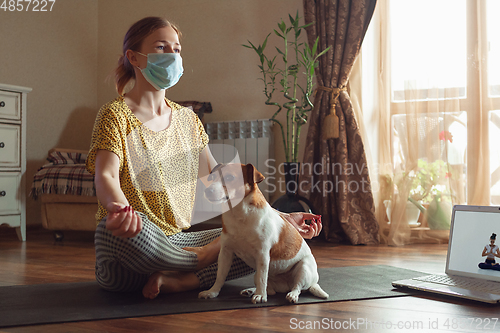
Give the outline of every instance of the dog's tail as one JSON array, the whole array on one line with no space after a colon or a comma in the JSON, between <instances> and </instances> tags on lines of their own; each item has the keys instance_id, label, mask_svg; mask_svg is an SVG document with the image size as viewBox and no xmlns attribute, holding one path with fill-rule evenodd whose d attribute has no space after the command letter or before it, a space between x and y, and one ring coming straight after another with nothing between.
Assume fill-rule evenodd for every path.
<instances>
[{"instance_id":1,"label":"dog's tail","mask_svg":"<svg viewBox=\"0 0 500 333\"><path fill-rule=\"evenodd\" d=\"M309 288L309 292L311 292L314 296L325 299L329 297L329 295L316 283Z\"/></svg>"}]
</instances>

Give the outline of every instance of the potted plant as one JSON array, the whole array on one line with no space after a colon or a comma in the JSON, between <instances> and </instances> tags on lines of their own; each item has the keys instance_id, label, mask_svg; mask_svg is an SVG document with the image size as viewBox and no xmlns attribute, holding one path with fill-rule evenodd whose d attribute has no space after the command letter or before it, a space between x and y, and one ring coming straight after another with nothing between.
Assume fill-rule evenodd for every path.
<instances>
[{"instance_id":1,"label":"potted plant","mask_svg":"<svg viewBox=\"0 0 500 333\"><path fill-rule=\"evenodd\" d=\"M267 98L264 104L278 107L270 120L278 124L280 128L285 152L286 162L297 162L299 140L302 126L307 123L307 113L313 110L313 105L309 99L313 92L314 69L318 66L318 58L327 52L330 47L317 54L319 36L311 49L307 42L301 42L300 37L307 26L313 23L300 26L298 12L294 18L289 14L290 27L282 19L278 26L278 30L274 29L274 34L283 40L283 48L276 47L277 54L272 57L266 55L265 51L268 40L272 32L267 35L262 45L255 46L252 42L243 46L254 50L259 57L260 63L259 68L262 75L261 79L264 83L264 94ZM286 111L286 121L284 125L276 117L285 109ZM277 87L285 98L279 102L274 98ZM301 82L300 77L305 78L305 87ZM292 38L288 37L292 32Z\"/></svg>"},{"instance_id":2,"label":"potted plant","mask_svg":"<svg viewBox=\"0 0 500 333\"><path fill-rule=\"evenodd\" d=\"M451 175L448 171L449 169L448 164L442 160L437 160L433 162L428 162L423 159L419 159L417 163L417 171L412 178L412 186L410 192L410 198L416 201L422 201L420 202L430 203L436 195L440 195L446 193L447 189L446 185L447 179L451 177Z\"/></svg>"},{"instance_id":3,"label":"potted plant","mask_svg":"<svg viewBox=\"0 0 500 333\"><path fill-rule=\"evenodd\" d=\"M423 159L419 159L417 172L412 182L412 186L408 200L416 206L421 212L425 214L428 224L431 229L449 229L451 214L451 204L448 199L451 195L447 188L446 184L453 177L449 171L449 167L448 163L441 160L437 160L433 162L428 162Z\"/></svg>"},{"instance_id":4,"label":"potted plant","mask_svg":"<svg viewBox=\"0 0 500 333\"><path fill-rule=\"evenodd\" d=\"M266 98L265 104L277 107L270 120L278 124L283 142L286 162L284 166L287 197L295 197L298 187L297 178L300 172L300 165L298 161L298 149L302 126L307 123L308 114L313 108L310 98L313 92L313 85L314 71L318 64L318 58L327 52L329 48L318 53L318 37L311 48L307 42L301 42L301 36L306 27L312 24L300 25L298 11L295 17L289 16L289 25L282 20L277 24L278 28L269 33L261 45L256 46L248 40L249 45L242 45L253 50L257 53L260 62L258 66L262 75L261 79L264 84L264 94ZM282 40L282 47L276 47L276 54L268 56L266 48L269 37L273 34ZM286 120L283 124L277 117L282 111L286 111ZM301 209L296 204L294 207L282 208L284 210ZM281 94L275 94L278 88Z\"/></svg>"},{"instance_id":5,"label":"potted plant","mask_svg":"<svg viewBox=\"0 0 500 333\"><path fill-rule=\"evenodd\" d=\"M433 162L428 162L424 159L419 159L417 163L417 169L401 176L397 181L392 180L389 175L384 175L387 182L392 183L396 190L400 190L404 185L409 187L409 191L408 200L406 208L406 217L410 226L419 226L418 219L421 212L423 213L431 229L448 229L450 224L449 214L451 211L451 205L448 199L451 195L446 184L450 180L452 176L450 172L448 163L441 160L437 160ZM391 198L389 195L389 199L384 201L388 217L390 217L392 206Z\"/></svg>"}]
</instances>

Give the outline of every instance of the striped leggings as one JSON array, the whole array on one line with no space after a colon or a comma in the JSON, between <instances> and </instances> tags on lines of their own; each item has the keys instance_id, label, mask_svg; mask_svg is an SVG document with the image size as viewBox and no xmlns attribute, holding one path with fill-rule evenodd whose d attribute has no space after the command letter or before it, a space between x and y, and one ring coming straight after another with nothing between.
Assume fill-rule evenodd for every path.
<instances>
[{"instance_id":1,"label":"striped leggings","mask_svg":"<svg viewBox=\"0 0 500 333\"><path fill-rule=\"evenodd\" d=\"M184 247L197 247L204 246L220 236L221 229L217 229L186 233L182 232L168 237L142 213L137 213L141 215L144 227L139 234L132 238L115 237L105 226L106 217L98 224L95 235L96 265L96 280L102 288L111 291L121 292L142 290L152 273L159 271L193 271L200 281L200 288L205 289L210 288L215 281L217 272L217 262L199 271L195 271L198 262L197 255L193 252L183 250ZM228 280L238 278L253 273L253 269L247 265L239 258L235 257L227 278Z\"/></svg>"}]
</instances>

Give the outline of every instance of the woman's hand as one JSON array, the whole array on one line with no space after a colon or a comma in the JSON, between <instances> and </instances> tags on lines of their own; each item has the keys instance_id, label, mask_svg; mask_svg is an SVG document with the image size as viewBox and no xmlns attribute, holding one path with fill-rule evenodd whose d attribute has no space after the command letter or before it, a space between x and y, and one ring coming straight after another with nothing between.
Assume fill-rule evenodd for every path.
<instances>
[{"instance_id":1,"label":"woman's hand","mask_svg":"<svg viewBox=\"0 0 500 333\"><path fill-rule=\"evenodd\" d=\"M321 215L317 215L303 212L288 213L278 212L281 216L295 227L299 232L302 237L306 239L311 239L319 235L322 229ZM311 220L310 225L306 224L305 220Z\"/></svg>"},{"instance_id":2,"label":"woman's hand","mask_svg":"<svg viewBox=\"0 0 500 333\"><path fill-rule=\"evenodd\" d=\"M108 214L106 222L106 228L111 231L113 235L126 238L131 238L136 236L142 229L142 220L138 214L133 210L131 206L124 206L123 204L112 202L107 205Z\"/></svg>"}]
</instances>

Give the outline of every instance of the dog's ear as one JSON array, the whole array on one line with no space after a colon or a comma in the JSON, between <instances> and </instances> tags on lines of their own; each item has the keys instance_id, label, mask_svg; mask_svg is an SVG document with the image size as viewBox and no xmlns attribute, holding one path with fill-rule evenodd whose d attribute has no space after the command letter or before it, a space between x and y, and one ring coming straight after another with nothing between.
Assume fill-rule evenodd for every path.
<instances>
[{"instance_id":1,"label":"dog's ear","mask_svg":"<svg viewBox=\"0 0 500 333\"><path fill-rule=\"evenodd\" d=\"M247 176L250 182L251 181L253 183L258 183L262 182L265 178L252 164L248 164L246 165L247 171Z\"/></svg>"}]
</instances>

